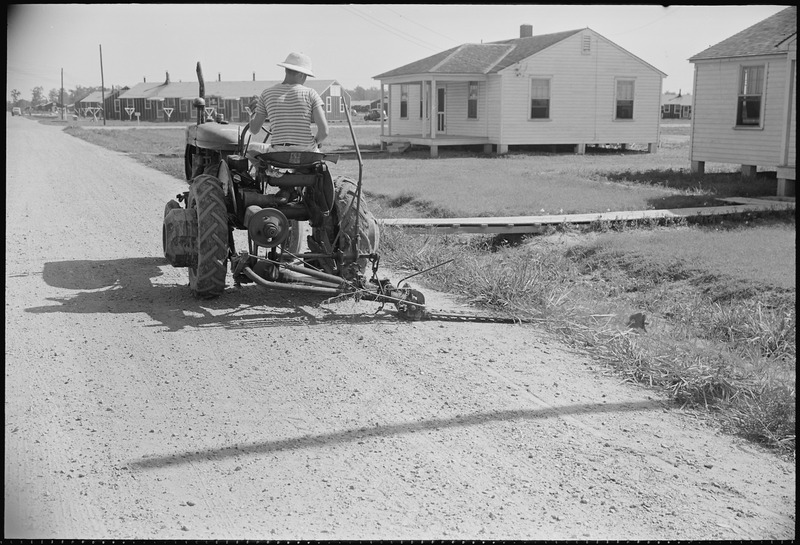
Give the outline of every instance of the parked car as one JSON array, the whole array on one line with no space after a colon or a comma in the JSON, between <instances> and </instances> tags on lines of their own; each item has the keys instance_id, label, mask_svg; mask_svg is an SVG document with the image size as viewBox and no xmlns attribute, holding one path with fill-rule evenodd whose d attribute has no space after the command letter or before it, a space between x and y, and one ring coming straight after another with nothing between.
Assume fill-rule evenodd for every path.
<instances>
[{"instance_id":1,"label":"parked car","mask_svg":"<svg viewBox=\"0 0 800 545\"><path fill-rule=\"evenodd\" d=\"M377 109L371 109L364 117L365 120L379 120L381 117L381 110L376 108ZM388 118L385 112L383 112L383 121L387 121Z\"/></svg>"},{"instance_id":2,"label":"parked car","mask_svg":"<svg viewBox=\"0 0 800 545\"><path fill-rule=\"evenodd\" d=\"M22 115L22 113L21 108L17 107L13 107L15 108L12 108L12 116L21 115Z\"/></svg>"}]
</instances>

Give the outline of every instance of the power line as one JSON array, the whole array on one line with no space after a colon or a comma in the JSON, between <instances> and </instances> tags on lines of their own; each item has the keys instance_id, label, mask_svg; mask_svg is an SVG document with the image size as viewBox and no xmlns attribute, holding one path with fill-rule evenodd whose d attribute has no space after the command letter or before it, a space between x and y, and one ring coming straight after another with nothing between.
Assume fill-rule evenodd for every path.
<instances>
[{"instance_id":1,"label":"power line","mask_svg":"<svg viewBox=\"0 0 800 545\"><path fill-rule=\"evenodd\" d=\"M373 24L401 38L414 44L437 52L442 49L430 43L415 37L409 34L399 30L368 14L363 14L352 6L345 5L344 8L352 13Z\"/></svg>"},{"instance_id":2,"label":"power line","mask_svg":"<svg viewBox=\"0 0 800 545\"><path fill-rule=\"evenodd\" d=\"M387 6L382 6L396 15L416 25L448 40L454 43L461 43L456 40L424 25L415 21L404 15L392 9Z\"/></svg>"},{"instance_id":3,"label":"power line","mask_svg":"<svg viewBox=\"0 0 800 545\"><path fill-rule=\"evenodd\" d=\"M651 25L661 20L674 14L681 9L681 6L669 6L665 8L668 12L663 15L645 24L635 28L627 30L623 32L618 32L614 34L618 35L622 35L639 30L646 27ZM669 12L670 7L676 8L670 11Z\"/></svg>"}]
</instances>

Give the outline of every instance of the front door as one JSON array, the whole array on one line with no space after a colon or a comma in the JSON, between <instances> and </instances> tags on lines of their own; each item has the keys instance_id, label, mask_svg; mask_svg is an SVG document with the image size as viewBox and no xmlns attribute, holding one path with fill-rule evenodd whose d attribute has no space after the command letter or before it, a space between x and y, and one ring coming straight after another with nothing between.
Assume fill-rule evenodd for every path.
<instances>
[{"instance_id":1,"label":"front door","mask_svg":"<svg viewBox=\"0 0 800 545\"><path fill-rule=\"evenodd\" d=\"M437 132L446 132L445 113L445 95L446 95L444 87L437 87Z\"/></svg>"}]
</instances>

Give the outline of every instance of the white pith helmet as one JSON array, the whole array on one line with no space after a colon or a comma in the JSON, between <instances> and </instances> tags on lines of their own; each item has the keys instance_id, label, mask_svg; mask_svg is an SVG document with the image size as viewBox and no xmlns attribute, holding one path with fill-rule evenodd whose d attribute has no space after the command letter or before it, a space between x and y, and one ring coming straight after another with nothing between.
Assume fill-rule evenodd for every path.
<instances>
[{"instance_id":1,"label":"white pith helmet","mask_svg":"<svg viewBox=\"0 0 800 545\"><path fill-rule=\"evenodd\" d=\"M310 57L302 53L296 53L294 52L289 54L283 63L278 63L277 65L285 68L291 70L305 74L310 77L315 77L312 71L312 63Z\"/></svg>"}]
</instances>

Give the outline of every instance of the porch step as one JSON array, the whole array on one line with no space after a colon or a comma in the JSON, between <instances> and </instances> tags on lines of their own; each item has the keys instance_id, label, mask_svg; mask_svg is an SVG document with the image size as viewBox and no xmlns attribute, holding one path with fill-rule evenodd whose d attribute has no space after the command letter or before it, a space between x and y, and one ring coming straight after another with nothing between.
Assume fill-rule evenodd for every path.
<instances>
[{"instance_id":1,"label":"porch step","mask_svg":"<svg viewBox=\"0 0 800 545\"><path fill-rule=\"evenodd\" d=\"M411 146L410 142L393 142L387 146L387 150L391 153L402 153L408 150Z\"/></svg>"}]
</instances>

